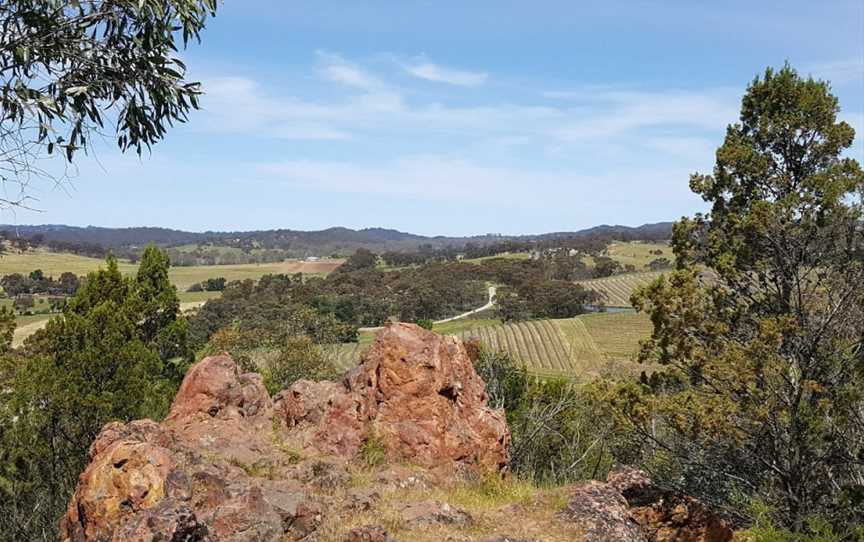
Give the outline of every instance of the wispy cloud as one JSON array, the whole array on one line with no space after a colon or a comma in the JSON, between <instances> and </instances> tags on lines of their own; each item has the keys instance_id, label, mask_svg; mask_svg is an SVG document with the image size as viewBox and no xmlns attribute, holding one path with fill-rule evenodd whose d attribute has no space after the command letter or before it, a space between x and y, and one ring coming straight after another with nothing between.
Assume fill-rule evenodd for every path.
<instances>
[{"instance_id":1,"label":"wispy cloud","mask_svg":"<svg viewBox=\"0 0 864 542\"><path fill-rule=\"evenodd\" d=\"M321 65L320 71L325 78L338 83L359 89L369 91L378 90L384 87L384 83L357 65L347 60L338 54L319 50L316 54Z\"/></svg>"},{"instance_id":2,"label":"wispy cloud","mask_svg":"<svg viewBox=\"0 0 864 542\"><path fill-rule=\"evenodd\" d=\"M817 78L821 79L825 79L836 85L843 85L849 83L860 83L864 82L864 58L856 57L846 59L816 63L804 66L803 73L812 75Z\"/></svg>"},{"instance_id":3,"label":"wispy cloud","mask_svg":"<svg viewBox=\"0 0 864 542\"><path fill-rule=\"evenodd\" d=\"M488 80L488 73L456 69L443 66L422 59L415 62L402 64L402 66L405 71L416 78L459 86L472 87L483 85Z\"/></svg>"}]
</instances>

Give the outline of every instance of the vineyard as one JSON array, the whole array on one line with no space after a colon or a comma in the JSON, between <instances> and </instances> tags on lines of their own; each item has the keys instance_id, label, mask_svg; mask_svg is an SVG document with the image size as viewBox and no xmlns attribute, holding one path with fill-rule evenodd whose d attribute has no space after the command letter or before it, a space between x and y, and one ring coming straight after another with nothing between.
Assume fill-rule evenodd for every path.
<instances>
[{"instance_id":1,"label":"vineyard","mask_svg":"<svg viewBox=\"0 0 864 542\"><path fill-rule=\"evenodd\" d=\"M475 337L488 348L505 351L528 367L532 373L544 375L557 375L564 374L580 379L589 379L597 376L638 372L644 368L634 362L639 346L639 341L650 336L651 326L649 319L644 315L632 313L597 313L570 319L541 320L486 326L464 331L457 335L464 339ZM339 369L347 370L356 365L366 345L354 344L341 345L335 357Z\"/></svg>"},{"instance_id":2,"label":"vineyard","mask_svg":"<svg viewBox=\"0 0 864 542\"><path fill-rule=\"evenodd\" d=\"M656 272L648 272L630 273L595 279L580 281L577 283L587 289L595 291L601 295L601 302L607 306L614 307L627 307L631 306L630 297L635 290L650 283L663 273L656 270Z\"/></svg>"}]
</instances>

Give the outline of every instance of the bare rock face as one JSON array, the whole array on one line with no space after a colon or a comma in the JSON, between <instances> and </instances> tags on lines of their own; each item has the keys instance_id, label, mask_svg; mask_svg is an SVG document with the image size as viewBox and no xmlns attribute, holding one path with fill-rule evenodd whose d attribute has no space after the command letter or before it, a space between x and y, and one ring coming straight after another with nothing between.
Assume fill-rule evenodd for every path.
<instances>
[{"instance_id":1,"label":"bare rock face","mask_svg":"<svg viewBox=\"0 0 864 542\"><path fill-rule=\"evenodd\" d=\"M727 542L733 539L733 532L726 523L703 504L694 498L661 489L652 484L645 472L631 468L623 468L610 473L606 481L618 490L631 508L630 513L651 542Z\"/></svg>"},{"instance_id":2,"label":"bare rock face","mask_svg":"<svg viewBox=\"0 0 864 542\"><path fill-rule=\"evenodd\" d=\"M622 468L609 473L606 483L595 481L586 482L575 487L570 503L559 516L574 523L583 531L586 541L665 542L729 542L733 537L733 532L724 521L696 499L659 488L653 484L645 472L631 468Z\"/></svg>"},{"instance_id":3,"label":"bare rock face","mask_svg":"<svg viewBox=\"0 0 864 542\"><path fill-rule=\"evenodd\" d=\"M164 423L147 420L107 424L90 448L90 459L61 523L61 540L69 542L102 541L241 541L300 540L313 534L326 512L327 494L345 486L351 479L340 463L353 458L372 435L388 456L424 466L446 469L507 469L509 436L503 414L486 407L485 389L459 339L441 337L413 325L397 324L382 330L356 370L342 383L300 381L271 400L258 374L242 374L228 355L209 357L189 369ZM298 444L315 459L301 461L286 452L282 438ZM374 505L371 497L357 505L361 508ZM368 531L359 538L381 536Z\"/></svg>"},{"instance_id":4,"label":"bare rock face","mask_svg":"<svg viewBox=\"0 0 864 542\"><path fill-rule=\"evenodd\" d=\"M458 469L506 470L509 460L509 434L504 413L487 407L485 385L474 370L472 362L462 342L454 337L443 337L412 324L391 324L378 334L373 344L364 354L360 365L346 377L345 385L341 389L332 383L298 382L277 397L274 408L289 427L299 427L306 435L304 445L329 454L354 455L371 436L381 441L390 460L404 459L429 468Z\"/></svg>"},{"instance_id":5,"label":"bare rock face","mask_svg":"<svg viewBox=\"0 0 864 542\"><path fill-rule=\"evenodd\" d=\"M240 374L232 360L225 355L204 359L189 371L173 404L169 417L161 424L146 420L106 425L90 448L91 462L79 478L79 483L61 523L61 539L68 542L181 540L189 542L209 540L298 540L313 531L320 518L320 509L296 480L262 478L264 465L276 470L287 466L272 443L272 403L257 374Z\"/></svg>"},{"instance_id":6,"label":"bare rock face","mask_svg":"<svg viewBox=\"0 0 864 542\"><path fill-rule=\"evenodd\" d=\"M648 542L635 519L630 515L626 500L611 485L596 481L589 481L575 487L570 501L564 511L560 514L562 518L572 522L582 531L586 542Z\"/></svg>"}]
</instances>

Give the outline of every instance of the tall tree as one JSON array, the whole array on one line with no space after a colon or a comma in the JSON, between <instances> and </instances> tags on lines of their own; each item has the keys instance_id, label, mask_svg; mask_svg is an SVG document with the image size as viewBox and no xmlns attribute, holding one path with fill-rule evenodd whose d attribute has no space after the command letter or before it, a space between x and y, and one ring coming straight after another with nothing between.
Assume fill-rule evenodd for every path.
<instances>
[{"instance_id":1,"label":"tall tree","mask_svg":"<svg viewBox=\"0 0 864 542\"><path fill-rule=\"evenodd\" d=\"M102 134L106 124L113 125L113 136L121 150L133 149L139 154L163 138L172 123L185 121L190 110L197 108L200 85L185 79L185 65L176 57L178 47L198 38L208 16L215 15L218 0L6 0L0 4L0 183L18 185L21 193L0 200L0 205L27 205L29 198L26 185L34 178L50 176L39 164L43 156L58 153L70 163L79 151L86 151L93 134Z\"/></svg>"},{"instance_id":2,"label":"tall tree","mask_svg":"<svg viewBox=\"0 0 864 542\"><path fill-rule=\"evenodd\" d=\"M779 71L769 70L750 84L743 98L740 121L728 127L724 143L717 151L713 175L693 174L689 186L712 206L710 213L679 221L673 233L678 270L634 296L634 305L650 313L655 331L643 347L640 358L666 366L651 379L651 391L629 389L618 398L633 424L673 466L674 475L692 490L730 505L741 494L758 497L776 510L777 520L796 530L804 529L807 517L822 513L840 525L864 520L864 241L864 175L858 163L842 153L853 144L854 130L836 117L840 108L827 83L801 77L788 65Z\"/></svg>"},{"instance_id":3,"label":"tall tree","mask_svg":"<svg viewBox=\"0 0 864 542\"><path fill-rule=\"evenodd\" d=\"M85 464L87 448L106 422L114 420L127 421L144 417L158 419L165 414L182 377L183 364L172 358L178 352L185 352L185 321L179 313L175 287L167 281L168 258L153 247L147 248L137 277L123 277L114 258L109 255L106 268L90 274L60 316L28 340L24 351L0 357L0 386L5 391L0 397L0 534L8 534L10 540L55 539L56 522Z\"/></svg>"}]
</instances>

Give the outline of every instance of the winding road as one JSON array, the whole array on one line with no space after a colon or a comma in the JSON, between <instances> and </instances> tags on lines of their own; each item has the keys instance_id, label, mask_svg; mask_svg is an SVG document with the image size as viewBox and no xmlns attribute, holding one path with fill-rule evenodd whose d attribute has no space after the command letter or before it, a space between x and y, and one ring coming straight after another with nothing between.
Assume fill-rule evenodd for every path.
<instances>
[{"instance_id":1,"label":"winding road","mask_svg":"<svg viewBox=\"0 0 864 542\"><path fill-rule=\"evenodd\" d=\"M496 286L488 286L488 302L482 306L446 319L439 320L432 322L435 324L441 324L465 318L482 311L492 308L494 305L496 290ZM383 329L383 326L378 326L376 327L363 327L358 329L359 332L374 332Z\"/></svg>"}]
</instances>

